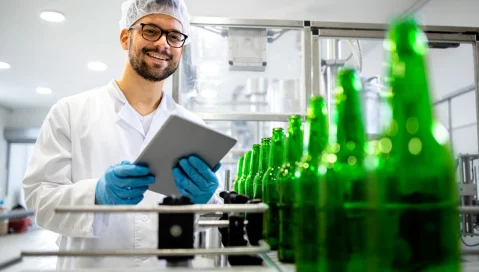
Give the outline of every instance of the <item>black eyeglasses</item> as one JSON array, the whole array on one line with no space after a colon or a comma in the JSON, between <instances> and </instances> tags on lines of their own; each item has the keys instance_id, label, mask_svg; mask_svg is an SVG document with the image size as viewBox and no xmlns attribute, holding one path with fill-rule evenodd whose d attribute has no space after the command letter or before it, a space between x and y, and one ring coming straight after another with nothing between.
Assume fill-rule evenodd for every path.
<instances>
[{"instance_id":1,"label":"black eyeglasses","mask_svg":"<svg viewBox=\"0 0 479 272\"><path fill-rule=\"evenodd\" d=\"M163 30L157 26L152 24L148 24L140 23L142 36L145 40L155 42L159 40L165 33L167 42L171 47L178 48L182 47L186 41L188 36L184 34L177 31L167 31ZM130 27L130 30L138 27L138 25Z\"/></svg>"}]
</instances>

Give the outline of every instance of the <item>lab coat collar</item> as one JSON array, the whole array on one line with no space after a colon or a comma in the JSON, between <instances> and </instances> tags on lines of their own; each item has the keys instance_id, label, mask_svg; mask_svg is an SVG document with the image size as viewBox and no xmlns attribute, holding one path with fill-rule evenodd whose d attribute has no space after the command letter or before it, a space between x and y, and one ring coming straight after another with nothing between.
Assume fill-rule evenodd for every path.
<instances>
[{"instance_id":1,"label":"lab coat collar","mask_svg":"<svg viewBox=\"0 0 479 272\"><path fill-rule=\"evenodd\" d=\"M114 79L108 85L108 90L113 97L120 101L123 105L117 113L119 117L131 126L141 134L147 140L152 138L152 134L154 135L157 131L170 115L176 113L176 104L173 99L164 92L162 99L156 111L149 129L148 133L146 135L141 122L137 116L137 112L128 102L125 96Z\"/></svg>"}]
</instances>

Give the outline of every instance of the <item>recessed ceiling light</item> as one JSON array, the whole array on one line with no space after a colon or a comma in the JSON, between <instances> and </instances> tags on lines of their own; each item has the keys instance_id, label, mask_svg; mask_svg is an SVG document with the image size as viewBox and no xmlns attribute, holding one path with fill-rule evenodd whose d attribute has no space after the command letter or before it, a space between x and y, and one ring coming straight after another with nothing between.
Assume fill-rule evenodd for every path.
<instances>
[{"instance_id":1,"label":"recessed ceiling light","mask_svg":"<svg viewBox=\"0 0 479 272\"><path fill-rule=\"evenodd\" d=\"M52 90L48 88L43 87L39 87L36 89L37 93L42 94L51 94L52 92Z\"/></svg>"},{"instance_id":2,"label":"recessed ceiling light","mask_svg":"<svg viewBox=\"0 0 479 272\"><path fill-rule=\"evenodd\" d=\"M11 65L5 62L0 62L0 70L3 70L10 69L11 66L9 66Z\"/></svg>"},{"instance_id":3,"label":"recessed ceiling light","mask_svg":"<svg viewBox=\"0 0 479 272\"><path fill-rule=\"evenodd\" d=\"M62 14L58 12L50 11L45 11L47 12L42 12L40 15L41 18L47 21L52 22L61 22L65 20L65 16Z\"/></svg>"},{"instance_id":4,"label":"recessed ceiling light","mask_svg":"<svg viewBox=\"0 0 479 272\"><path fill-rule=\"evenodd\" d=\"M107 65L101 62L91 62L88 64L88 68L91 70L96 71L105 71L107 69Z\"/></svg>"}]
</instances>

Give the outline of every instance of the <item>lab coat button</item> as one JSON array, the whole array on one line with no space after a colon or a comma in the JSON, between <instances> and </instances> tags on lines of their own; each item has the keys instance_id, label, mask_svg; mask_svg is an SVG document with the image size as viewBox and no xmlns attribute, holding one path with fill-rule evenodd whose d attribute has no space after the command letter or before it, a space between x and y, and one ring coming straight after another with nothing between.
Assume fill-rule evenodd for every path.
<instances>
[{"instance_id":1,"label":"lab coat button","mask_svg":"<svg viewBox=\"0 0 479 272\"><path fill-rule=\"evenodd\" d=\"M142 221L144 222L148 222L149 220L147 215L143 215L142 217Z\"/></svg>"},{"instance_id":2,"label":"lab coat button","mask_svg":"<svg viewBox=\"0 0 479 272\"><path fill-rule=\"evenodd\" d=\"M150 257L146 256L143 256L142 259L144 261L145 261Z\"/></svg>"}]
</instances>

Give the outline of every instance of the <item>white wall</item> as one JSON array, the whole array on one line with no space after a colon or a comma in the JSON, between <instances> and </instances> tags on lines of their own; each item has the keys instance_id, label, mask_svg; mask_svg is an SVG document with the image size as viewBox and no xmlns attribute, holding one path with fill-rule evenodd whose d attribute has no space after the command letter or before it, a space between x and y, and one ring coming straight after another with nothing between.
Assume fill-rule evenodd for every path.
<instances>
[{"instance_id":1,"label":"white wall","mask_svg":"<svg viewBox=\"0 0 479 272\"><path fill-rule=\"evenodd\" d=\"M25 172L29 156L31 151L28 146L22 145L12 145L10 152L10 170L7 174L7 142L4 137L5 128L40 128L48 112L48 108L19 109L11 110L1 107L0 107L0 200L4 200L5 204L9 208L18 203L23 203L23 194L21 185L21 181ZM5 198L7 183L8 181L8 196Z\"/></svg>"},{"instance_id":2,"label":"white wall","mask_svg":"<svg viewBox=\"0 0 479 272\"><path fill-rule=\"evenodd\" d=\"M33 152L34 144L12 144L10 148L9 159L8 184L8 197L5 203L7 207L11 208L16 205L20 204L26 208L24 197L23 189L22 184L23 180L28 164Z\"/></svg>"},{"instance_id":3,"label":"white wall","mask_svg":"<svg viewBox=\"0 0 479 272\"><path fill-rule=\"evenodd\" d=\"M7 122L6 126L10 128L40 128L44 120L48 113L49 108L22 108L18 109L14 109L9 116Z\"/></svg>"}]
</instances>

